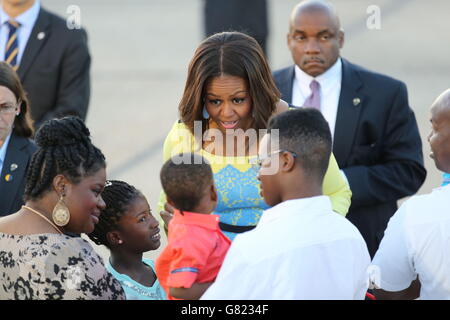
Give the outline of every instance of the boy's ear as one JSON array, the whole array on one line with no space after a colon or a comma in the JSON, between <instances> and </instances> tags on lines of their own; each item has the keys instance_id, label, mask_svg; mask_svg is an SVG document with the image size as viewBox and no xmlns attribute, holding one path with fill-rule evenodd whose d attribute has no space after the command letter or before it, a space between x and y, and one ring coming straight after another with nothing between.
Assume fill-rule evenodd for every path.
<instances>
[{"instance_id":1,"label":"boy's ear","mask_svg":"<svg viewBox=\"0 0 450 320\"><path fill-rule=\"evenodd\" d=\"M167 203L173 207L173 208L177 208L176 207L174 203L171 199L167 197L166 199Z\"/></svg>"},{"instance_id":2,"label":"boy's ear","mask_svg":"<svg viewBox=\"0 0 450 320\"><path fill-rule=\"evenodd\" d=\"M109 244L114 245L112 246L117 246L123 244L123 240L122 240L118 231L111 231L106 234L106 238Z\"/></svg>"},{"instance_id":3,"label":"boy's ear","mask_svg":"<svg viewBox=\"0 0 450 320\"><path fill-rule=\"evenodd\" d=\"M211 189L211 201L216 202L218 201L218 198L217 191L214 184L212 184Z\"/></svg>"},{"instance_id":4,"label":"boy's ear","mask_svg":"<svg viewBox=\"0 0 450 320\"><path fill-rule=\"evenodd\" d=\"M280 160L280 167L283 172L289 172L293 170L295 166L295 160L294 156L290 153L289 152L285 152L281 155Z\"/></svg>"}]
</instances>

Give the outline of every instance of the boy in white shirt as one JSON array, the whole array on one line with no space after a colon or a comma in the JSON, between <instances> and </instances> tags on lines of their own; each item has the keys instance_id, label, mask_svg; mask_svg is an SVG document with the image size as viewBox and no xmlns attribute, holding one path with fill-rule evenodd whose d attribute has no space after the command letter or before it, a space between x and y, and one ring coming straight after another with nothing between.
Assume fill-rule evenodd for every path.
<instances>
[{"instance_id":1,"label":"boy in white shirt","mask_svg":"<svg viewBox=\"0 0 450 320\"><path fill-rule=\"evenodd\" d=\"M260 168L258 178L261 182L261 192L267 204L273 207L264 212L259 223L255 229L237 236L232 244L214 284L207 290L201 299L364 299L368 285L367 270L370 264L370 257L365 243L360 233L347 219L332 211L329 198L322 195L322 184L331 152L331 134L327 122L318 110L307 108L285 111L269 120L269 132L260 142L258 163Z\"/></svg>"}]
</instances>

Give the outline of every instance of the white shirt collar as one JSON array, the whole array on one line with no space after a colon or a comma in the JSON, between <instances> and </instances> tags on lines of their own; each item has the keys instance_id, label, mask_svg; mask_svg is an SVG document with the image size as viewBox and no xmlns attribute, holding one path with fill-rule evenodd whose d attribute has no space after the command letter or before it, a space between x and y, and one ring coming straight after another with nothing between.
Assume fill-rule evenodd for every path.
<instances>
[{"instance_id":1,"label":"white shirt collar","mask_svg":"<svg viewBox=\"0 0 450 320\"><path fill-rule=\"evenodd\" d=\"M36 0L33 6L15 18L14 20L18 22L23 26L33 27L38 17L40 9L40 0ZM3 6L0 6L0 24L2 25L12 18L3 10Z\"/></svg>"},{"instance_id":2,"label":"white shirt collar","mask_svg":"<svg viewBox=\"0 0 450 320\"><path fill-rule=\"evenodd\" d=\"M304 86L309 89L309 85L313 79L320 83L321 87L329 86L335 81L341 81L342 73L342 63L341 58L338 58L334 65L322 74L314 78L306 73L302 70L295 64L295 77L300 85L303 87Z\"/></svg>"},{"instance_id":3,"label":"white shirt collar","mask_svg":"<svg viewBox=\"0 0 450 320\"><path fill-rule=\"evenodd\" d=\"M282 202L275 206L264 211L263 215L262 215L258 225L263 225L272 221L279 218L292 214L298 215L302 215L302 213L306 213L307 215L328 213L332 212L331 202L327 196L322 195L308 198L295 199Z\"/></svg>"},{"instance_id":4,"label":"white shirt collar","mask_svg":"<svg viewBox=\"0 0 450 320\"><path fill-rule=\"evenodd\" d=\"M11 133L10 133L5 140L3 144L0 148L0 168L2 168L2 166L4 163L6 155L6 153L10 139L11 135Z\"/></svg>"}]
</instances>

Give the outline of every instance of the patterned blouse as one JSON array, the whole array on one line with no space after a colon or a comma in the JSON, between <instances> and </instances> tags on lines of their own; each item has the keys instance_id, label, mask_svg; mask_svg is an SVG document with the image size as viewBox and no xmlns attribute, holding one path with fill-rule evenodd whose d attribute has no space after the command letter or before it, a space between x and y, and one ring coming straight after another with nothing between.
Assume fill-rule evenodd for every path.
<instances>
[{"instance_id":1,"label":"patterned blouse","mask_svg":"<svg viewBox=\"0 0 450 320\"><path fill-rule=\"evenodd\" d=\"M96 253L88 242L81 238L72 238L68 236L50 233L29 235L12 235L0 233L0 300L10 299L19 300L41 300L54 299L77 300L92 299L108 300L125 299L125 294L120 284L105 268L101 257Z\"/></svg>"}]
</instances>

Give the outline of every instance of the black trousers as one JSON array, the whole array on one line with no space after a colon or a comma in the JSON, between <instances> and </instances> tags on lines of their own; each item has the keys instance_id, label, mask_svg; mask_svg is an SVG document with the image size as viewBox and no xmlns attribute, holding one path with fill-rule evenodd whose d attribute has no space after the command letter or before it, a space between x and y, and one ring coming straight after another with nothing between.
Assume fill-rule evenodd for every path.
<instances>
[{"instance_id":1,"label":"black trousers","mask_svg":"<svg viewBox=\"0 0 450 320\"><path fill-rule=\"evenodd\" d=\"M204 9L203 13L204 21L204 32L206 37L219 32L228 31L239 31L247 34L255 38L261 46L267 56L267 45L266 45L268 34L268 17L266 0L204 0Z\"/></svg>"}]
</instances>

